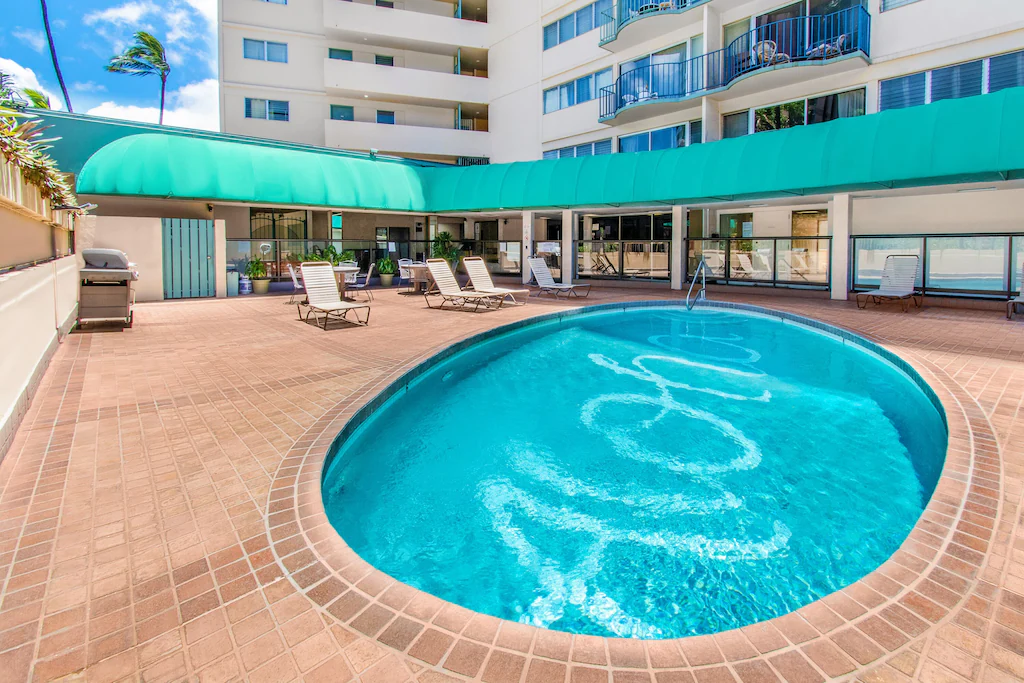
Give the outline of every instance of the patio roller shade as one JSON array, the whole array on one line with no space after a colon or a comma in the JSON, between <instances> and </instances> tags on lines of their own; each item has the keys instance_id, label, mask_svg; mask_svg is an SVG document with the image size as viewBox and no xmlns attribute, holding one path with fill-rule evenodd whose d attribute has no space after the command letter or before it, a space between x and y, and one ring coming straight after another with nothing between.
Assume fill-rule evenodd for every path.
<instances>
[{"instance_id":1,"label":"patio roller shade","mask_svg":"<svg viewBox=\"0 0 1024 683\"><path fill-rule=\"evenodd\" d=\"M79 194L164 197L416 212L421 213L699 203L1024 178L1024 87L992 94L770 132L672 150L463 167L418 167L390 160L346 157L329 151L293 150L250 143L150 134L127 137L106 145L89 159L78 179Z\"/></svg>"}]
</instances>

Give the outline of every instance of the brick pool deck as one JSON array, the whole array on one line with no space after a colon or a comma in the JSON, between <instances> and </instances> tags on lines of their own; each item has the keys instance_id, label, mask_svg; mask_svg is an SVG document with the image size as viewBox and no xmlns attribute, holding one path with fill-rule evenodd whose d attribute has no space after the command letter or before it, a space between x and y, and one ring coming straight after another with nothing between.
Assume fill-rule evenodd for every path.
<instances>
[{"instance_id":1,"label":"brick pool deck","mask_svg":"<svg viewBox=\"0 0 1024 683\"><path fill-rule=\"evenodd\" d=\"M931 504L902 548L877 571L841 592L773 621L711 636L651 642L572 636L479 616L397 583L360 560L326 524L317 483L327 445L353 413L403 371L452 342L508 322L578 304L551 301L481 314L426 310L422 298L379 292L370 327L319 329L295 321L295 309L278 296L138 305L134 330L75 333L62 343L0 469L0 681L47 680L437 682L472 679L491 682L812 683L827 679L1002 683L1024 680L1024 529L1020 518L1024 456L1024 321L1007 322L1001 313L927 307L904 315L894 306L859 312L852 304L766 296L722 297L805 315L859 332L908 360L936 390L948 413L952 440L946 468ZM603 289L581 303L667 297L666 291Z\"/></svg>"}]
</instances>

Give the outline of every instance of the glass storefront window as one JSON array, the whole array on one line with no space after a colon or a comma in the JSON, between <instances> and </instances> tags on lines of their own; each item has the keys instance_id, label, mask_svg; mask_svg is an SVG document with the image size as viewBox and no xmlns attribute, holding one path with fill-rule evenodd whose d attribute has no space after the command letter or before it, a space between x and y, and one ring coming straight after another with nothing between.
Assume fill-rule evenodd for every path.
<instances>
[{"instance_id":1,"label":"glass storefront window","mask_svg":"<svg viewBox=\"0 0 1024 683\"><path fill-rule=\"evenodd\" d=\"M621 216L621 239L626 240L651 240L651 215L640 215L638 216Z\"/></svg>"},{"instance_id":2,"label":"glass storefront window","mask_svg":"<svg viewBox=\"0 0 1024 683\"><path fill-rule=\"evenodd\" d=\"M619 240L619 216L609 217L605 216L603 217L594 217L592 220L592 225L589 236L584 235L584 239L593 240Z\"/></svg>"},{"instance_id":3,"label":"glass storefront window","mask_svg":"<svg viewBox=\"0 0 1024 683\"><path fill-rule=\"evenodd\" d=\"M753 213L740 213L738 214L722 214L720 217L720 234L715 236L730 237L748 237L752 236L753 230Z\"/></svg>"},{"instance_id":4,"label":"glass storefront window","mask_svg":"<svg viewBox=\"0 0 1024 683\"><path fill-rule=\"evenodd\" d=\"M658 214L653 217L653 240L671 240L672 236L672 214Z\"/></svg>"}]
</instances>

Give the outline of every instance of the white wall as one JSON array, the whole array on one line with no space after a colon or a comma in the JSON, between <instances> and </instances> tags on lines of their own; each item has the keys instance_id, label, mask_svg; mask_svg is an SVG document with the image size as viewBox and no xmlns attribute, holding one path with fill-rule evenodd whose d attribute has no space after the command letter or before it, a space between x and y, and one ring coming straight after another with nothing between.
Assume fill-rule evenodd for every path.
<instances>
[{"instance_id":1,"label":"white wall","mask_svg":"<svg viewBox=\"0 0 1024 683\"><path fill-rule=\"evenodd\" d=\"M0 376L3 380L0 384L0 461L7 452L15 430L23 417L58 341L58 333L67 334L68 322L77 310L79 265L74 255L48 263L0 275Z\"/></svg>"},{"instance_id":2,"label":"white wall","mask_svg":"<svg viewBox=\"0 0 1024 683\"><path fill-rule=\"evenodd\" d=\"M1002 190L998 191L937 194L892 198L854 199L852 234L865 234L999 232L1024 232L1024 190Z\"/></svg>"},{"instance_id":3,"label":"white wall","mask_svg":"<svg viewBox=\"0 0 1024 683\"><path fill-rule=\"evenodd\" d=\"M134 283L137 302L163 301L163 280L162 221L158 218L117 217L113 216L91 216L84 219L77 235L79 250L87 248L110 248L122 250L128 255L129 261L136 264L140 279Z\"/></svg>"}]
</instances>

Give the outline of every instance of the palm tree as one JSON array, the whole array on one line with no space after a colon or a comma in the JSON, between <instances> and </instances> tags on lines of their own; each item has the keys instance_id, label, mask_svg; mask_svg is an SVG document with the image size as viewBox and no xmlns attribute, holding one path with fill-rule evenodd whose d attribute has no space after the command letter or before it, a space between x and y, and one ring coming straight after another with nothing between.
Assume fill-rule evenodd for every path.
<instances>
[{"instance_id":1,"label":"palm tree","mask_svg":"<svg viewBox=\"0 0 1024 683\"><path fill-rule=\"evenodd\" d=\"M38 109L51 109L49 97L41 91L30 88L23 88L22 91L24 95L28 98L32 106Z\"/></svg>"},{"instance_id":2,"label":"palm tree","mask_svg":"<svg viewBox=\"0 0 1024 683\"><path fill-rule=\"evenodd\" d=\"M152 35L144 31L137 31L134 35L135 43L126 49L122 54L112 57L106 68L107 72L128 74L134 76L144 76L155 74L159 76L161 80L160 113L159 123L162 124L165 104L166 82L171 69L166 57L165 49L159 40Z\"/></svg>"},{"instance_id":3,"label":"palm tree","mask_svg":"<svg viewBox=\"0 0 1024 683\"><path fill-rule=\"evenodd\" d=\"M71 103L59 65L49 21L46 0L40 0L42 12L43 21L48 42L51 59L60 87L62 91L65 103L69 112L73 112Z\"/></svg>"}]
</instances>

